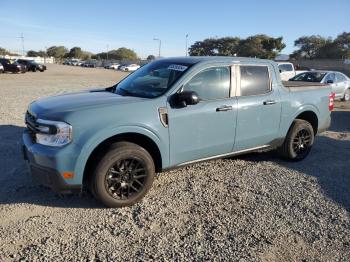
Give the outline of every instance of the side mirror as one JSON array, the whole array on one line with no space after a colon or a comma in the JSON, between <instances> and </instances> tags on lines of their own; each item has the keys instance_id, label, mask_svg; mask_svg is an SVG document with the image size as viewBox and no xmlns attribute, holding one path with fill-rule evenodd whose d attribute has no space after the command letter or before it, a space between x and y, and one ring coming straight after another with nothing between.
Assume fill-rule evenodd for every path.
<instances>
[{"instance_id":1,"label":"side mirror","mask_svg":"<svg viewBox=\"0 0 350 262\"><path fill-rule=\"evenodd\" d=\"M279 69L279 73L282 73L282 71L283 70Z\"/></svg>"},{"instance_id":2,"label":"side mirror","mask_svg":"<svg viewBox=\"0 0 350 262\"><path fill-rule=\"evenodd\" d=\"M173 103L178 107L185 107L188 105L193 105L198 104L200 99L199 98L197 93L193 91L185 91L178 93L174 94L173 98Z\"/></svg>"},{"instance_id":3,"label":"side mirror","mask_svg":"<svg viewBox=\"0 0 350 262\"><path fill-rule=\"evenodd\" d=\"M327 84L333 84L335 82L332 80L327 80Z\"/></svg>"}]
</instances>

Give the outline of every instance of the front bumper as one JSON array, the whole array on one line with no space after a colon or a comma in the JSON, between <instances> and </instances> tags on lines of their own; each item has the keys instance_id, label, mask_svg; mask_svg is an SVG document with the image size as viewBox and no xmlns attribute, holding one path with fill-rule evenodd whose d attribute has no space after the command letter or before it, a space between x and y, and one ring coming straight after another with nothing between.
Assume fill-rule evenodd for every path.
<instances>
[{"instance_id":1,"label":"front bumper","mask_svg":"<svg viewBox=\"0 0 350 262\"><path fill-rule=\"evenodd\" d=\"M24 159L27 161L32 178L37 182L52 189L54 191L60 193L65 193L80 192L82 189L82 180L76 177L73 179L63 179L62 173L66 171L74 171L75 161L76 157L75 150L66 150L59 148L51 148L34 143L27 129L23 134L23 146L22 150Z\"/></svg>"}]
</instances>

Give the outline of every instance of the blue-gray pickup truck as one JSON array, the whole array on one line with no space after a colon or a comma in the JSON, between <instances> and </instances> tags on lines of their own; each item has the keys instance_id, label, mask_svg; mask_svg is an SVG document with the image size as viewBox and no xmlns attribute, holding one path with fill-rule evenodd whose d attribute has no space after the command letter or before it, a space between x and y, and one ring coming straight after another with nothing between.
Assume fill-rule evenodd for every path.
<instances>
[{"instance_id":1,"label":"blue-gray pickup truck","mask_svg":"<svg viewBox=\"0 0 350 262\"><path fill-rule=\"evenodd\" d=\"M276 149L282 157L292 160L300 160L306 157L310 151L316 134L329 128L333 99L330 86L324 85L308 85L281 82L277 64L272 61L249 58L227 57L182 57L160 59L145 65L115 85L107 88L54 96L37 100L29 105L25 118L26 126L23 136L23 154L29 165L32 176L44 184L59 192L70 192L85 189L91 190L95 197L109 207L120 207L132 205L143 197L151 187L156 173L200 161L240 154L263 149Z\"/></svg>"}]
</instances>

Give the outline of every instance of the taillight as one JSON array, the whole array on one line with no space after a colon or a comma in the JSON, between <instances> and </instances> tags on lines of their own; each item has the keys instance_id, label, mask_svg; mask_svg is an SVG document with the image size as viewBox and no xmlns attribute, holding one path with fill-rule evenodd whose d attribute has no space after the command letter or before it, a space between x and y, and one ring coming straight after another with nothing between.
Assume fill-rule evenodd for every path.
<instances>
[{"instance_id":1,"label":"taillight","mask_svg":"<svg viewBox=\"0 0 350 262\"><path fill-rule=\"evenodd\" d=\"M329 96L329 111L332 111L334 109L334 105L335 93L333 92L331 92Z\"/></svg>"}]
</instances>

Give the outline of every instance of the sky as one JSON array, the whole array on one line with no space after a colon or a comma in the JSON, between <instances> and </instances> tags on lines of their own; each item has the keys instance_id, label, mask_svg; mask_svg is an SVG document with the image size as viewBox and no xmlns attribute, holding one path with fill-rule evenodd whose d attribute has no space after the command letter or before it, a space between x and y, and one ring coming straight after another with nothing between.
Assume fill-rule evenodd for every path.
<instances>
[{"instance_id":1,"label":"sky","mask_svg":"<svg viewBox=\"0 0 350 262\"><path fill-rule=\"evenodd\" d=\"M350 31L350 0L295 0L291 1L275 0L196 0L178 0L174 1L162 0L135 0L131 1L83 0L54 0L48 1L40 0L0 0L0 46L14 52L22 53L21 33L24 33L24 50L41 50L54 45L65 45L68 49L78 45L84 50L96 53L121 47L133 49L142 59L151 54L158 55L158 42L152 39L157 38L162 40L161 56L185 56L187 33L189 46L195 42L211 37L237 36L243 38L257 34L266 34L273 37L278 37L282 36L287 46L281 53L287 54L295 50L294 40L301 36L317 34L327 37L334 37L345 31Z\"/></svg>"}]
</instances>

